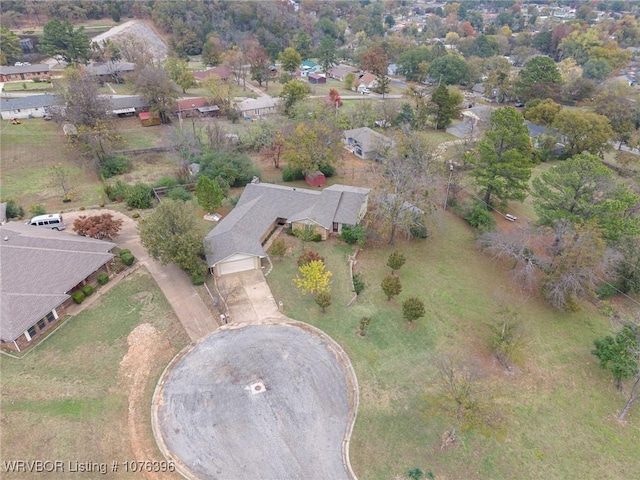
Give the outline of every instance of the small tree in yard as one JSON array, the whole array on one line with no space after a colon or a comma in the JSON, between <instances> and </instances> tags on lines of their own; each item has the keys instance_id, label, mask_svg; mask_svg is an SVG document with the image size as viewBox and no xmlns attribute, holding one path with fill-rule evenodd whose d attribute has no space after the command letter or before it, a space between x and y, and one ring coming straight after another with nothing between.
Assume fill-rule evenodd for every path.
<instances>
[{"instance_id":1,"label":"small tree in yard","mask_svg":"<svg viewBox=\"0 0 640 480\"><path fill-rule=\"evenodd\" d=\"M401 293L402 289L401 283L399 277L392 275L388 275L382 280L381 287L387 297L388 301L390 301L392 297L396 296Z\"/></svg>"},{"instance_id":2,"label":"small tree in yard","mask_svg":"<svg viewBox=\"0 0 640 480\"><path fill-rule=\"evenodd\" d=\"M424 303L416 297L411 297L402 302L403 316L408 322L412 322L420 318L425 316L425 307Z\"/></svg>"},{"instance_id":3,"label":"small tree in yard","mask_svg":"<svg viewBox=\"0 0 640 480\"><path fill-rule=\"evenodd\" d=\"M626 415L633 404L638 397L638 389L640 386L640 327L632 323L627 323L616 335L615 337L609 336L594 342L596 348L592 352L600 361L600 367L604 369L608 369L612 374L617 383L618 390L622 390L622 381L633 377L635 380L630 393L628 401L623 409L618 415L618 419L623 420Z\"/></svg>"},{"instance_id":4,"label":"small tree in yard","mask_svg":"<svg viewBox=\"0 0 640 480\"><path fill-rule=\"evenodd\" d=\"M297 287L301 289L304 293L317 294L330 291L330 279L333 273L325 270L325 266L323 262L318 260L315 260L299 267L299 275L295 278L293 280Z\"/></svg>"},{"instance_id":5,"label":"small tree in yard","mask_svg":"<svg viewBox=\"0 0 640 480\"><path fill-rule=\"evenodd\" d=\"M492 333L490 346L493 353L500 363L508 370L510 370L512 363L520 363L523 357L525 344L518 312L507 306L502 306L499 311L502 320L496 324L489 327Z\"/></svg>"},{"instance_id":6,"label":"small tree in yard","mask_svg":"<svg viewBox=\"0 0 640 480\"><path fill-rule=\"evenodd\" d=\"M298 258L297 263L298 267L305 265L313 261L321 261L324 265L325 259L316 252L309 250L305 250Z\"/></svg>"},{"instance_id":7,"label":"small tree in yard","mask_svg":"<svg viewBox=\"0 0 640 480\"><path fill-rule=\"evenodd\" d=\"M115 239L118 235L124 221L120 219L114 219L112 214L104 213L103 214L88 217L83 215L74 220L73 229L78 235L85 236L97 239L111 241Z\"/></svg>"},{"instance_id":8,"label":"small tree in yard","mask_svg":"<svg viewBox=\"0 0 640 480\"><path fill-rule=\"evenodd\" d=\"M331 295L328 291L324 291L319 293L318 294L314 299L316 304L321 308L323 314L324 313L325 313L326 308L331 305L332 297L331 299Z\"/></svg>"},{"instance_id":9,"label":"small tree in yard","mask_svg":"<svg viewBox=\"0 0 640 480\"><path fill-rule=\"evenodd\" d=\"M359 325L359 329L358 334L363 337L367 334L365 333L367 332L371 321L371 317L362 317L360 320Z\"/></svg>"},{"instance_id":10,"label":"small tree in yard","mask_svg":"<svg viewBox=\"0 0 640 480\"><path fill-rule=\"evenodd\" d=\"M276 239L272 244L269 250L269 254L274 257L278 259L282 259L286 253L287 248L284 240L280 239Z\"/></svg>"},{"instance_id":11,"label":"small tree in yard","mask_svg":"<svg viewBox=\"0 0 640 480\"><path fill-rule=\"evenodd\" d=\"M196 184L195 195L199 205L208 212L215 212L220 206L224 198L224 191L218 182L209 178L209 177L201 175L198 179Z\"/></svg>"},{"instance_id":12,"label":"small tree in yard","mask_svg":"<svg viewBox=\"0 0 640 480\"><path fill-rule=\"evenodd\" d=\"M392 275L397 270L398 270L404 265L406 261L406 257L401 253L395 251L390 254L386 265L392 269Z\"/></svg>"}]
</instances>

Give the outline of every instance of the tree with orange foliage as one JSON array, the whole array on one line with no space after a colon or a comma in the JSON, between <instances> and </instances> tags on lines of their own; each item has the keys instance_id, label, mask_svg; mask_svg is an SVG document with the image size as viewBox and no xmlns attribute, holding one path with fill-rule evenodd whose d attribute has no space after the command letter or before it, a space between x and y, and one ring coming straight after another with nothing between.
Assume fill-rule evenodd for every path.
<instances>
[{"instance_id":1,"label":"tree with orange foliage","mask_svg":"<svg viewBox=\"0 0 640 480\"><path fill-rule=\"evenodd\" d=\"M111 241L115 239L118 235L124 221L120 219L114 219L112 214L104 213L103 214L88 217L83 215L74 220L73 229L78 235L85 236L97 239Z\"/></svg>"}]
</instances>

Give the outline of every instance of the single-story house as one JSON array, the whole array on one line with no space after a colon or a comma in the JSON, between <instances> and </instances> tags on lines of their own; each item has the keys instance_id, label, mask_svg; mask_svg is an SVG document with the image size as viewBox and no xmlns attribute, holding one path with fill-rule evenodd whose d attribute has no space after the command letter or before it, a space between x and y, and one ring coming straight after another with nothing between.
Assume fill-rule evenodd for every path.
<instances>
[{"instance_id":1,"label":"single-story house","mask_svg":"<svg viewBox=\"0 0 640 480\"><path fill-rule=\"evenodd\" d=\"M202 71L198 71L194 72L194 77L197 82L201 82L214 75L218 76L223 82L227 82L232 77L232 73L229 67L223 66L218 66Z\"/></svg>"},{"instance_id":2,"label":"single-story house","mask_svg":"<svg viewBox=\"0 0 640 480\"><path fill-rule=\"evenodd\" d=\"M0 227L1 246L0 279L0 342L3 346L20 351L61 317L72 301L71 294L100 272L108 272L108 266L114 256L110 251L115 247L114 243L28 225L21 222L10 222Z\"/></svg>"},{"instance_id":3,"label":"single-story house","mask_svg":"<svg viewBox=\"0 0 640 480\"><path fill-rule=\"evenodd\" d=\"M111 61L104 63L94 63L90 64L85 67L88 74L95 77L102 82L111 82L122 83L127 75L129 75L135 71L135 64L130 62Z\"/></svg>"},{"instance_id":4,"label":"single-story house","mask_svg":"<svg viewBox=\"0 0 640 480\"><path fill-rule=\"evenodd\" d=\"M0 82L6 82L39 79L49 79L51 74L50 71L50 66L47 64L33 64L35 65L11 66L0 66Z\"/></svg>"},{"instance_id":5,"label":"single-story house","mask_svg":"<svg viewBox=\"0 0 640 480\"><path fill-rule=\"evenodd\" d=\"M243 117L260 117L276 113L279 99L272 97L259 97L254 99L250 98L244 100L237 104L237 107Z\"/></svg>"},{"instance_id":6,"label":"single-story house","mask_svg":"<svg viewBox=\"0 0 640 480\"><path fill-rule=\"evenodd\" d=\"M322 72L322 66L310 60L306 60L302 62L300 69L301 76L304 77L311 73L318 73Z\"/></svg>"},{"instance_id":7,"label":"single-story house","mask_svg":"<svg viewBox=\"0 0 640 480\"><path fill-rule=\"evenodd\" d=\"M359 157L365 160L379 160L383 158L383 153L384 149L392 145L393 141L389 138L367 127L363 127L355 129L347 130L343 131L344 142L349 150Z\"/></svg>"},{"instance_id":8,"label":"single-story house","mask_svg":"<svg viewBox=\"0 0 640 480\"><path fill-rule=\"evenodd\" d=\"M176 101L176 107L175 114L179 116L184 117L199 116L199 109L205 107L209 107L209 102L206 98L202 97L192 97L187 98L181 98Z\"/></svg>"},{"instance_id":9,"label":"single-story house","mask_svg":"<svg viewBox=\"0 0 640 480\"><path fill-rule=\"evenodd\" d=\"M377 79L375 75L371 73L364 73L360 78L355 81L354 85L358 94L366 90L374 88L377 84Z\"/></svg>"},{"instance_id":10,"label":"single-story house","mask_svg":"<svg viewBox=\"0 0 640 480\"><path fill-rule=\"evenodd\" d=\"M480 133L489 123L490 115L494 110L490 107L479 105L474 107L462 110L461 115L462 122L447 127L446 132L460 138L469 138Z\"/></svg>"},{"instance_id":11,"label":"single-story house","mask_svg":"<svg viewBox=\"0 0 640 480\"><path fill-rule=\"evenodd\" d=\"M110 99L112 109L111 114L119 116L131 116L143 111L146 111L149 107L149 103L143 99L143 97L136 95L125 95L121 96L111 96Z\"/></svg>"},{"instance_id":12,"label":"single-story house","mask_svg":"<svg viewBox=\"0 0 640 480\"><path fill-rule=\"evenodd\" d=\"M208 266L216 276L261 268L261 258L268 256L262 247L274 230L282 225L292 229L310 226L325 239L332 234L340 234L343 225L357 225L366 214L370 189L340 185L333 185L320 191L263 183L251 183L246 186L234 209L214 227L204 240L204 244Z\"/></svg>"},{"instance_id":13,"label":"single-story house","mask_svg":"<svg viewBox=\"0 0 640 480\"><path fill-rule=\"evenodd\" d=\"M348 74L351 73L357 74L360 70L358 68L347 65L341 64L342 65L335 66L327 70L327 76L333 79L338 81L343 82Z\"/></svg>"},{"instance_id":14,"label":"single-story house","mask_svg":"<svg viewBox=\"0 0 640 480\"><path fill-rule=\"evenodd\" d=\"M63 100L61 96L44 94L39 94L20 97L4 97L0 98L0 116L2 119L43 117L49 112L51 107L55 106L59 106L63 104Z\"/></svg>"},{"instance_id":15,"label":"single-story house","mask_svg":"<svg viewBox=\"0 0 640 480\"><path fill-rule=\"evenodd\" d=\"M307 77L310 84L326 84L327 80L325 76L315 73L309 73Z\"/></svg>"}]
</instances>

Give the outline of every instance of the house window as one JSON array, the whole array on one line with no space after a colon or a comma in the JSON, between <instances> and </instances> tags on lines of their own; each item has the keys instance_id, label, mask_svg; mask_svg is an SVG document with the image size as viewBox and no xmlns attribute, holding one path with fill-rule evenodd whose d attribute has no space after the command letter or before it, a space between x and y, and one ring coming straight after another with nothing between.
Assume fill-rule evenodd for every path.
<instances>
[{"instance_id":1,"label":"house window","mask_svg":"<svg viewBox=\"0 0 640 480\"><path fill-rule=\"evenodd\" d=\"M27 332L29 336L32 339L36 336L37 332L36 328L34 325L27 330Z\"/></svg>"},{"instance_id":2,"label":"house window","mask_svg":"<svg viewBox=\"0 0 640 480\"><path fill-rule=\"evenodd\" d=\"M49 324L53 323L56 319L55 315L54 315L53 311L51 312L48 313L50 314L47 314L46 318Z\"/></svg>"},{"instance_id":3,"label":"house window","mask_svg":"<svg viewBox=\"0 0 640 480\"><path fill-rule=\"evenodd\" d=\"M46 324L45 319L41 319L37 324L39 330L41 331L45 329L46 328Z\"/></svg>"},{"instance_id":4,"label":"house window","mask_svg":"<svg viewBox=\"0 0 640 480\"><path fill-rule=\"evenodd\" d=\"M338 222L333 222L333 232L336 233L338 232L339 226Z\"/></svg>"}]
</instances>

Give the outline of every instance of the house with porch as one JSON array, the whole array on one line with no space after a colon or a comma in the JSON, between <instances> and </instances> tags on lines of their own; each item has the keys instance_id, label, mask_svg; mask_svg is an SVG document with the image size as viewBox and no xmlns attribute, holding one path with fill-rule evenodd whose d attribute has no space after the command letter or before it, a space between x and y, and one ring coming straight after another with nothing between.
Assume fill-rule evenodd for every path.
<instances>
[{"instance_id":1,"label":"house with porch","mask_svg":"<svg viewBox=\"0 0 640 480\"><path fill-rule=\"evenodd\" d=\"M0 344L4 347L19 351L25 348L36 338L55 325L72 302L71 294L86 284L101 272L109 272L109 264L115 255L110 251L115 247L114 243L28 225L21 222L10 222L0 226Z\"/></svg>"},{"instance_id":2,"label":"house with porch","mask_svg":"<svg viewBox=\"0 0 640 480\"><path fill-rule=\"evenodd\" d=\"M343 82L348 74L351 73L357 74L359 71L359 69L348 65L341 64L328 69L327 74L328 77L338 81Z\"/></svg>"},{"instance_id":3,"label":"house with porch","mask_svg":"<svg viewBox=\"0 0 640 480\"><path fill-rule=\"evenodd\" d=\"M257 118L276 113L279 99L277 98L266 96L254 98L249 98L244 100L237 104L237 108L243 117L248 119Z\"/></svg>"},{"instance_id":4,"label":"house with porch","mask_svg":"<svg viewBox=\"0 0 640 480\"><path fill-rule=\"evenodd\" d=\"M372 89L377 86L377 79L375 75L371 73L364 73L360 78L355 81L354 86L358 93L362 93Z\"/></svg>"},{"instance_id":5,"label":"house with porch","mask_svg":"<svg viewBox=\"0 0 640 480\"><path fill-rule=\"evenodd\" d=\"M204 240L207 263L211 272L217 276L261 268L261 259L268 256L263 246L276 229L280 227L289 229L312 228L325 240L331 235L338 235L344 225L358 225L366 213L370 189L341 185L333 185L320 191L265 183L251 183L246 186L235 208L213 228Z\"/></svg>"}]
</instances>

